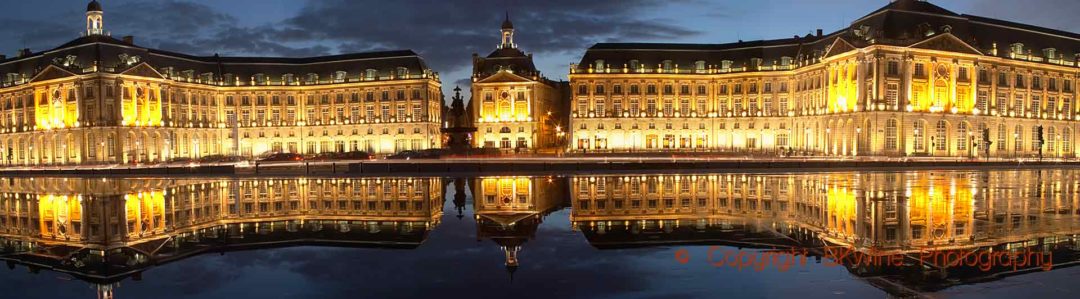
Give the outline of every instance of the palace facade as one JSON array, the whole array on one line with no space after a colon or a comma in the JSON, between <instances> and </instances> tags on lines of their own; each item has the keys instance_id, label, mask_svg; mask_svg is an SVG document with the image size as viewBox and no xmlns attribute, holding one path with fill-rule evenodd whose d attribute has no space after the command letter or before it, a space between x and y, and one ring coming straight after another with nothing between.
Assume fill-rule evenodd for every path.
<instances>
[{"instance_id":1,"label":"palace facade","mask_svg":"<svg viewBox=\"0 0 1080 299\"><path fill-rule=\"evenodd\" d=\"M132 38L114 39L103 28L103 11L96 0L88 4L84 36L53 49L36 53L24 48L17 57L0 59L0 71L3 75L0 94L0 161L20 165L151 162L216 155L257 155L270 152L311 153L357 151L388 154L402 150L438 147L441 99L439 76L416 53L406 50L304 58L278 58L195 56L136 46Z\"/></svg>"},{"instance_id":2,"label":"palace facade","mask_svg":"<svg viewBox=\"0 0 1080 299\"><path fill-rule=\"evenodd\" d=\"M501 42L495 51L484 57L473 54L473 69L470 108L473 124L477 130L472 139L474 147L497 148L508 151L534 150L540 148L553 148L558 146L558 137L566 125L565 101L566 82L557 82L544 78L533 62L532 55L519 50L513 40L514 29L508 14L501 27Z\"/></svg>"},{"instance_id":3,"label":"palace facade","mask_svg":"<svg viewBox=\"0 0 1080 299\"><path fill-rule=\"evenodd\" d=\"M569 78L573 90L570 150L581 152L666 151L716 151L834 155L1026 157L1031 156L1074 157L1076 153L1077 106L1075 102L1080 35L1073 33L952 12L922 0L898 0L851 23L849 27L829 34L817 33L783 39L714 44L601 43L590 48L579 63L571 66Z\"/></svg>"}]
</instances>

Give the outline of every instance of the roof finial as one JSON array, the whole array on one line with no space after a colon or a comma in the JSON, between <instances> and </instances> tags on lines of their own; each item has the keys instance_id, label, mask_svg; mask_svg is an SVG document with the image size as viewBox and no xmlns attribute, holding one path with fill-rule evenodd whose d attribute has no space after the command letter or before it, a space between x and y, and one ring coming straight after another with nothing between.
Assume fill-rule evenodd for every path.
<instances>
[{"instance_id":1,"label":"roof finial","mask_svg":"<svg viewBox=\"0 0 1080 299\"><path fill-rule=\"evenodd\" d=\"M513 29L513 26L509 18L509 10L507 9L505 14L505 18L503 23L502 24L501 28L504 29Z\"/></svg>"}]
</instances>

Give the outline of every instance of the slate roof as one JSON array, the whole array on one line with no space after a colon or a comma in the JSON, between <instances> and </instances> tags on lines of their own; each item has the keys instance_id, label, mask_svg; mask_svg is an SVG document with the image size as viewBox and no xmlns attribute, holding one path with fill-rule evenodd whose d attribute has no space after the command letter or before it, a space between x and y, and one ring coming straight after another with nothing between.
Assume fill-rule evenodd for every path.
<instances>
[{"instance_id":1,"label":"slate roof","mask_svg":"<svg viewBox=\"0 0 1080 299\"><path fill-rule=\"evenodd\" d=\"M683 70L692 68L695 61L703 61L710 66L720 66L724 60L731 60L733 69L747 66L752 58L760 58L765 66L776 63L783 57L790 57L795 62L823 55L827 48L839 37L856 47L864 47L877 44L909 46L946 32L950 33L988 56L996 43L998 57L1008 57L1010 44L1020 43L1035 56L1043 57L1043 49L1054 48L1061 58L1074 62L1080 52L1080 34L989 18L955 13L926 1L916 0L897 0L852 22L850 26L829 34L800 36L790 38L718 44L636 43L598 43L588 49L577 66L578 70L586 70L598 60L603 60L606 65L612 68L621 68L632 60L636 60L647 68L655 68L665 60L669 60Z\"/></svg>"}]
</instances>

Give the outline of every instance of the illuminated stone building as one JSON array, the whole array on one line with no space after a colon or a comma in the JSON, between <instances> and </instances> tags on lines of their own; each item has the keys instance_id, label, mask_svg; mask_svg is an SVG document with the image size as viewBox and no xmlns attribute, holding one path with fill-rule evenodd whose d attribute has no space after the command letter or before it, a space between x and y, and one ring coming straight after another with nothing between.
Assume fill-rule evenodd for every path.
<instances>
[{"instance_id":1,"label":"illuminated stone building","mask_svg":"<svg viewBox=\"0 0 1080 299\"><path fill-rule=\"evenodd\" d=\"M24 264L34 269L50 269L98 284L100 292L112 292L114 284L131 276L139 277L148 268L200 254L269 247L322 245L351 247L414 248L420 246L441 220L444 197L442 178L278 179L160 179L14 178L0 185L0 258L11 265Z\"/></svg>"},{"instance_id":2,"label":"illuminated stone building","mask_svg":"<svg viewBox=\"0 0 1080 299\"><path fill-rule=\"evenodd\" d=\"M357 151L388 153L409 149L438 147L441 99L439 78L416 53L406 50L304 58L278 58L194 56L136 46L132 38L114 39L104 28L102 7L95 1L87 7L86 32L81 37L50 50L34 53L24 48L17 57L0 59L0 149L4 163L29 165L52 164L148 162L220 154L257 155L268 152L290 152L307 153Z\"/></svg>"},{"instance_id":3,"label":"illuminated stone building","mask_svg":"<svg viewBox=\"0 0 1080 299\"><path fill-rule=\"evenodd\" d=\"M565 82L555 82L543 77L539 70L535 67L531 54L525 54L514 42L514 29L508 14L501 27L501 42L496 49L486 57L473 56L473 69L470 108L473 124L477 130L473 140L475 147L498 148L505 150L531 150L556 147L559 132L565 128L565 101L563 95L566 88Z\"/></svg>"},{"instance_id":4,"label":"illuminated stone building","mask_svg":"<svg viewBox=\"0 0 1080 299\"><path fill-rule=\"evenodd\" d=\"M660 239L656 234L673 233L692 240L696 234L707 236L712 229L743 228L753 231L808 232L835 245L849 245L883 254L982 247L1079 234L1080 228L1080 198L1074 185L1078 178L1068 171L1055 170L1042 172L1026 171L982 173L951 172L940 174L923 173L809 174L782 175L732 174L617 176L585 176L572 178L570 188L573 208L571 219L577 229L587 231L592 242L598 246L631 245L635 242L650 242Z\"/></svg>"},{"instance_id":5,"label":"illuminated stone building","mask_svg":"<svg viewBox=\"0 0 1080 299\"><path fill-rule=\"evenodd\" d=\"M501 247L505 255L504 264L511 275L519 266L518 253L527 241L533 239L538 228L548 214L565 206L566 192L565 178L521 177L488 177L474 179L471 183L477 226L477 239L490 239Z\"/></svg>"},{"instance_id":6,"label":"illuminated stone building","mask_svg":"<svg viewBox=\"0 0 1080 299\"><path fill-rule=\"evenodd\" d=\"M1075 157L1077 120L1076 89L1080 35L1073 33L952 12L922 0L897 0L852 22L850 26L829 34L818 33L783 39L714 44L600 43L590 48L579 63L571 66L569 78L573 90L570 149L577 151L720 151L774 153L795 152L831 155L942 156L1036 156L1041 152L1048 157ZM1045 142L1039 142L1040 127Z\"/></svg>"}]
</instances>

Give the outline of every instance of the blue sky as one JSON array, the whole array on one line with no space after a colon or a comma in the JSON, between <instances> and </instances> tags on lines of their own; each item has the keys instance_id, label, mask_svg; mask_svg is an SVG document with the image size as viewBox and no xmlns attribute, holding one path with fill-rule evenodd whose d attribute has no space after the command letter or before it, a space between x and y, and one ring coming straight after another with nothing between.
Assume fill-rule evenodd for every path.
<instances>
[{"instance_id":1,"label":"blue sky","mask_svg":"<svg viewBox=\"0 0 1080 299\"><path fill-rule=\"evenodd\" d=\"M735 1L679 0L552 0L536 1L514 0L411 0L389 1L357 0L232 0L228 1L190 0L143 1L137 0L100 0L106 13L105 26L115 36L134 35L139 45L199 55L288 56L306 56L395 49L412 49L420 53L436 71L440 72L447 98L455 85L468 83L472 53L488 54L499 41L498 30L504 12L509 9L517 31L516 41L523 50L534 54L538 66L550 79L565 79L569 64L577 62L588 47L597 42L656 42L723 43L744 40L783 38L806 34L820 28L827 32L838 30L853 20L887 4L889 0L769 0ZM0 53L12 56L20 49L45 50L77 37L83 26L86 0L34 0L0 2ZM1080 0L1014 1L983 0L930 0L935 4L956 12L996 18L1080 33L1080 23L1074 15L1080 8Z\"/></svg>"}]
</instances>

